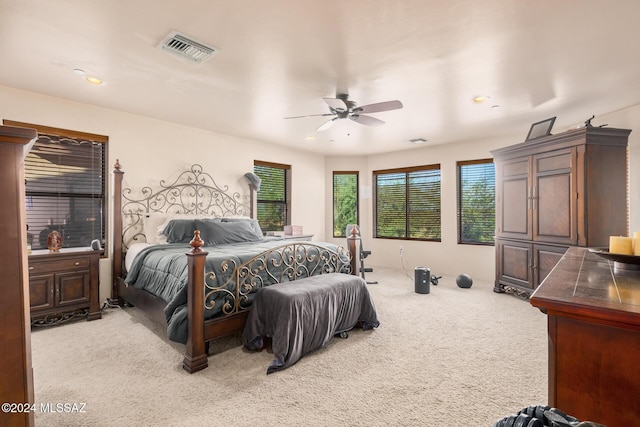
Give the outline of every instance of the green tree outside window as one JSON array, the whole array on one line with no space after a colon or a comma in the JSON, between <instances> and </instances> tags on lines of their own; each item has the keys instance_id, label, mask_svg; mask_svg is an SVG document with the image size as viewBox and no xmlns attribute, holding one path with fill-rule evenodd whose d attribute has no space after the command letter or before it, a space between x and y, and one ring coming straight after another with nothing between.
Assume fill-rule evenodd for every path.
<instances>
[{"instance_id":1,"label":"green tree outside window","mask_svg":"<svg viewBox=\"0 0 640 427\"><path fill-rule=\"evenodd\" d=\"M339 172L333 171L333 237L345 237L347 224L358 224L358 172Z\"/></svg>"}]
</instances>

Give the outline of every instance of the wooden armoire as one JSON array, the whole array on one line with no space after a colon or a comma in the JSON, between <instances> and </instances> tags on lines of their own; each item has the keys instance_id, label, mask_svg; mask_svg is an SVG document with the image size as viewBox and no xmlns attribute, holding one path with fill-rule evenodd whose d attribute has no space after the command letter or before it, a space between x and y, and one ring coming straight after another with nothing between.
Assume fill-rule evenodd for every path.
<instances>
[{"instance_id":1,"label":"wooden armoire","mask_svg":"<svg viewBox=\"0 0 640 427\"><path fill-rule=\"evenodd\" d=\"M545 278L570 246L608 248L610 235L628 235L627 147L630 130L591 126L544 137L492 151L496 168L496 275L494 292L508 291L523 296L529 296Z\"/></svg>"},{"instance_id":2,"label":"wooden armoire","mask_svg":"<svg viewBox=\"0 0 640 427\"><path fill-rule=\"evenodd\" d=\"M0 126L0 201L0 237L0 289L2 296L0 300L0 349L0 394L3 403L22 405L27 404L34 404L33 377L31 361L27 249L26 245L27 235L25 216L25 204L24 159L29 143L37 137L36 130L16 127ZM25 406L13 406L7 407L3 406L3 410L0 414L0 426L22 426L33 425L34 411L25 411Z\"/></svg>"}]
</instances>

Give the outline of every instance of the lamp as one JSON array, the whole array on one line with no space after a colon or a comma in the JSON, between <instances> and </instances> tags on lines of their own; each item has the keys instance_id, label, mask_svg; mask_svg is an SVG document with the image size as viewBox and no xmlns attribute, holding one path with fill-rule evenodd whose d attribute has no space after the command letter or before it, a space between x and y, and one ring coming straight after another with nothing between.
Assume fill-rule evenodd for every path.
<instances>
[{"instance_id":1,"label":"lamp","mask_svg":"<svg viewBox=\"0 0 640 427\"><path fill-rule=\"evenodd\" d=\"M260 191L261 179L255 174L251 172L249 172L244 175L249 181L251 185L256 191Z\"/></svg>"}]
</instances>

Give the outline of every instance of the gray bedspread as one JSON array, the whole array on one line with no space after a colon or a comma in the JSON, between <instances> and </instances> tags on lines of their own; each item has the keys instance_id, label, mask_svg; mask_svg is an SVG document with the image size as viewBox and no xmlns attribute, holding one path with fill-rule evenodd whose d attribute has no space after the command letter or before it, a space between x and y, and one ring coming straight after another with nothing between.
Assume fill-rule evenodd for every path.
<instances>
[{"instance_id":1,"label":"gray bedspread","mask_svg":"<svg viewBox=\"0 0 640 427\"><path fill-rule=\"evenodd\" d=\"M125 280L128 285L148 291L166 301L165 315L167 322L167 333L170 340L181 343L186 343L187 337L187 286L188 278L186 253L190 251L190 247L181 242L176 244L156 245L146 248L137 255ZM202 248L208 252L205 271L216 273L216 285L220 285L226 282L233 274L232 269L223 271L223 262L229 260L239 265L262 252L290 242L280 238L266 238L261 241L224 244ZM224 295L220 293L212 309L205 309L205 319L213 318L221 315L221 308L224 304ZM337 246L332 244L312 242L336 250ZM227 287L229 292L235 293L235 283L231 282ZM247 305L251 303L255 293L249 295ZM276 281L270 283L268 277L263 284L268 285Z\"/></svg>"},{"instance_id":2,"label":"gray bedspread","mask_svg":"<svg viewBox=\"0 0 640 427\"><path fill-rule=\"evenodd\" d=\"M361 277L338 273L330 273L290 282L268 286L258 291L253 302L243 333L243 343L248 350L260 350L263 346L263 337L271 337L274 360L267 370L267 374L289 367L306 354L327 345L335 335L353 329L361 320L363 329L371 329L379 326L376 310L365 281Z\"/></svg>"}]
</instances>

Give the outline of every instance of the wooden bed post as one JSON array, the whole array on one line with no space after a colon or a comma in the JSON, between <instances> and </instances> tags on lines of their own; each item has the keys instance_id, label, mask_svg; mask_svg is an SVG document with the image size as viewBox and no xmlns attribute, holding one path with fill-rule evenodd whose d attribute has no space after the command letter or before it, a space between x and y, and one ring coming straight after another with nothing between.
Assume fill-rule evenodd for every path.
<instances>
[{"instance_id":1,"label":"wooden bed post","mask_svg":"<svg viewBox=\"0 0 640 427\"><path fill-rule=\"evenodd\" d=\"M350 230L350 234L347 238L347 244L350 257L351 275L358 275L358 268L357 264L359 257L357 242L359 238L358 235L358 225L354 225Z\"/></svg>"},{"instance_id":2,"label":"wooden bed post","mask_svg":"<svg viewBox=\"0 0 640 427\"><path fill-rule=\"evenodd\" d=\"M192 373L205 369L208 365L207 355L205 350L204 333L204 313L205 263L208 252L201 249L204 244L200 237L200 233L197 229L194 234L194 238L190 243L193 249L187 254L188 268L188 299L187 303L188 307L188 331L185 355L183 362L183 367L187 372Z\"/></svg>"},{"instance_id":3,"label":"wooden bed post","mask_svg":"<svg viewBox=\"0 0 640 427\"><path fill-rule=\"evenodd\" d=\"M114 212L113 242L112 279L111 303L122 306L125 302L120 298L118 290L118 280L122 274L122 263L123 259L122 246L122 230L123 226L122 221L122 183L124 173L118 158L114 166L113 212Z\"/></svg>"}]
</instances>

